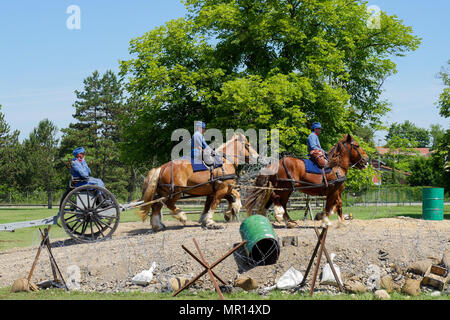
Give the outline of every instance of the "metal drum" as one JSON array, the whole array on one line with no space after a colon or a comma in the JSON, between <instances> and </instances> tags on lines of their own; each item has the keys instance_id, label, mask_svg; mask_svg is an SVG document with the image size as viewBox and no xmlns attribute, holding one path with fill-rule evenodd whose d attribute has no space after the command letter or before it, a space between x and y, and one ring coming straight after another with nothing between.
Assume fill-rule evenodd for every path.
<instances>
[{"instance_id":1,"label":"metal drum","mask_svg":"<svg viewBox=\"0 0 450 320\"><path fill-rule=\"evenodd\" d=\"M245 247L248 257L254 261L258 265L269 265L277 262L280 252L279 244L270 222L267 218L261 215L252 215L243 221L240 227L240 232L242 239L247 241Z\"/></svg>"},{"instance_id":2,"label":"metal drum","mask_svg":"<svg viewBox=\"0 0 450 320\"><path fill-rule=\"evenodd\" d=\"M422 193L423 197L422 204L422 215L423 219L428 220L443 220L444 198L444 188L423 188Z\"/></svg>"}]
</instances>

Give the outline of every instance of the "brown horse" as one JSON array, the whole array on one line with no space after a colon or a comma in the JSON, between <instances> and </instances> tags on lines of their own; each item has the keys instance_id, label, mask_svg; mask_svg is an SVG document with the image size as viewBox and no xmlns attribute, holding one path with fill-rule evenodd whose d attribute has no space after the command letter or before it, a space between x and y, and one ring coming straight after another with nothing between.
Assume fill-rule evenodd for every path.
<instances>
[{"instance_id":1,"label":"brown horse","mask_svg":"<svg viewBox=\"0 0 450 320\"><path fill-rule=\"evenodd\" d=\"M143 188L143 203L151 202L156 197L165 197L163 201L154 203L144 206L139 210L138 214L144 222L151 208L151 224L154 231L162 230L165 226L161 222L160 213L164 203L172 212L173 216L185 225L187 221L186 214L176 206L176 202L185 194L192 196L207 196L204 208L199 221L204 228L213 229L223 228L213 221L214 211L224 197L230 203L224 217L228 222L233 215L237 215L241 207L240 194L234 188L237 179L236 170L239 163L243 158L247 162L251 159L255 159L258 155L243 134L237 132L229 141L216 149L216 153L224 155L224 163L222 167L214 169L214 178L220 177L211 182L211 174L209 170L194 172L190 160L186 159L173 160L157 168L151 169L145 180Z\"/></svg>"},{"instance_id":2,"label":"brown horse","mask_svg":"<svg viewBox=\"0 0 450 320\"><path fill-rule=\"evenodd\" d=\"M349 135L347 135L333 147L329 153L329 160L328 167L332 169L326 176L327 183L323 182L322 174L307 173L305 167L303 160L289 156L285 157L263 169L256 179L255 185L259 187L268 187L270 188L253 189L245 201L245 207L248 215L252 214L253 209L257 204L259 207L258 214L266 215L267 210L273 202L274 210L276 220L280 223L284 221L288 227L292 227L297 226L295 222L291 220L286 210L286 206L289 198L294 190L298 190L309 195L326 195L326 200L325 211L316 215L316 220L322 219L323 225L331 225L328 217L336 210L341 223L345 223L342 212L342 205L341 194L344 189L344 184L349 166L364 170L368 165L368 156L355 140ZM271 188L275 188L272 192Z\"/></svg>"}]
</instances>

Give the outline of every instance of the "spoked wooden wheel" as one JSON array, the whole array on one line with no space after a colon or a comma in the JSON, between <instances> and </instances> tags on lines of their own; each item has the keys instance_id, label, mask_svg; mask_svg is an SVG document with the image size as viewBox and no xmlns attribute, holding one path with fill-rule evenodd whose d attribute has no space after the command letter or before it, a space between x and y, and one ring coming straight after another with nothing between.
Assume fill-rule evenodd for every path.
<instances>
[{"instance_id":1,"label":"spoked wooden wheel","mask_svg":"<svg viewBox=\"0 0 450 320\"><path fill-rule=\"evenodd\" d=\"M68 193L62 202L60 208L60 214L61 224L69 236L78 242L91 242L111 237L118 225L120 218L120 207L114 196L106 189L102 187L93 185L84 185L74 189Z\"/></svg>"}]
</instances>

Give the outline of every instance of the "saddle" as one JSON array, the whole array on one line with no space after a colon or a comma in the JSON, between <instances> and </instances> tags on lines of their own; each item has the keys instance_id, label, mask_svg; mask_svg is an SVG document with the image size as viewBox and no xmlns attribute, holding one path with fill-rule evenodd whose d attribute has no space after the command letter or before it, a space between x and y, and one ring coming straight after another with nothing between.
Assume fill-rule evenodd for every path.
<instances>
[{"instance_id":1,"label":"saddle","mask_svg":"<svg viewBox=\"0 0 450 320\"><path fill-rule=\"evenodd\" d=\"M311 160L316 163L319 168L325 168L328 162L324 152L323 151L318 149L313 149L309 154Z\"/></svg>"},{"instance_id":2,"label":"saddle","mask_svg":"<svg viewBox=\"0 0 450 320\"><path fill-rule=\"evenodd\" d=\"M311 160L312 161L320 168L324 183L325 183L326 187L328 187L328 182L326 178L325 166L326 167L328 163L328 162L327 158L325 154L322 150L317 149L313 149L315 150L310 151L309 155Z\"/></svg>"}]
</instances>

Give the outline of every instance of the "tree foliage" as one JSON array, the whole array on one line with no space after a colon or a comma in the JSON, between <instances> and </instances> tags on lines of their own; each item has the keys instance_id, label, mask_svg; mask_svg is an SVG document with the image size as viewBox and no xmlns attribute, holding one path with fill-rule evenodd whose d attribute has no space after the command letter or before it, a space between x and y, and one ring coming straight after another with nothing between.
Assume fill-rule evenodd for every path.
<instances>
[{"instance_id":1,"label":"tree foliage","mask_svg":"<svg viewBox=\"0 0 450 320\"><path fill-rule=\"evenodd\" d=\"M426 129L417 127L417 126L408 120L404 121L406 122L400 123L393 123L390 127L386 138L387 142L395 147L396 143L400 145L396 148L403 147L412 148L416 147L423 148L430 146L430 132Z\"/></svg>"},{"instance_id":2,"label":"tree foliage","mask_svg":"<svg viewBox=\"0 0 450 320\"><path fill-rule=\"evenodd\" d=\"M381 125L380 118L389 110L386 102L380 99L382 84L386 78L396 72L396 66L389 58L393 55L402 55L418 47L420 40L397 17L381 13L380 29L369 29L366 24L370 15L364 2L339 0L321 1L259 1L241 0L233 1L187 0L186 5L189 12L188 17L173 20L131 41L130 48L131 59L121 62L121 74L127 81L127 88L131 95L139 98L139 104L124 122L124 141L122 148L127 157L141 163L168 161L173 143L169 143L172 131L179 128L192 129L193 121L200 119L207 122L210 127L220 128L263 129L276 128L280 130L281 150L299 154L306 152L306 139L312 122L319 120L324 128L321 141L326 150L338 141L342 133L352 133L357 126L368 124L375 127Z\"/></svg>"},{"instance_id":3,"label":"tree foliage","mask_svg":"<svg viewBox=\"0 0 450 320\"><path fill-rule=\"evenodd\" d=\"M11 131L9 124L5 121L4 115L1 111L1 104L0 106L0 190L6 190L20 186L20 177L25 175L21 146L18 139L20 132L17 130Z\"/></svg>"},{"instance_id":4,"label":"tree foliage","mask_svg":"<svg viewBox=\"0 0 450 320\"><path fill-rule=\"evenodd\" d=\"M443 67L440 73L439 72L439 77L442 81L445 87L444 86L443 92L439 95L438 105L440 109L440 115L446 118L450 117L450 73L448 69L444 68ZM446 64L450 65L450 59Z\"/></svg>"}]
</instances>

